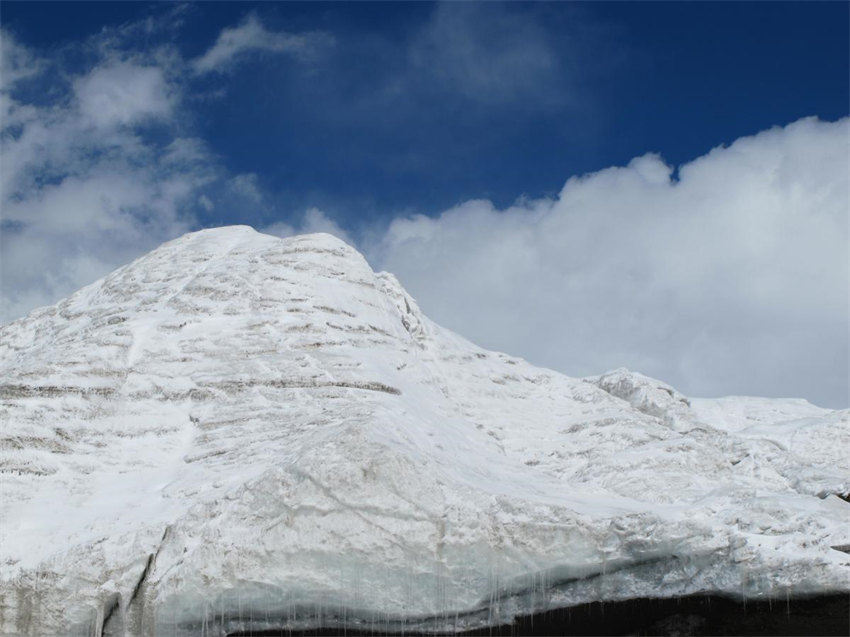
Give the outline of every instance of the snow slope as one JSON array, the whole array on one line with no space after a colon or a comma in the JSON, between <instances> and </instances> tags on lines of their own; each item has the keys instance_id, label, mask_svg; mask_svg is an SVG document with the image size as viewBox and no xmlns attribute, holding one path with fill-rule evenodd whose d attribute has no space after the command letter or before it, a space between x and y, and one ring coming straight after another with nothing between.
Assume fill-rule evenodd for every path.
<instances>
[{"instance_id":1,"label":"snow slope","mask_svg":"<svg viewBox=\"0 0 850 637\"><path fill-rule=\"evenodd\" d=\"M390 273L374 273L358 252L326 234L277 239L240 226L195 232L163 246L66 299L0 328L0 633L7 635L212 635L280 627L380 626L397 630L457 630L502 623L517 614L587 602L708 591L751 598L850 590L850 506L836 495L850 492L848 411L825 411L801 401L736 398L690 401L665 384L622 369L593 379L574 379L474 345L429 321Z\"/></svg>"}]
</instances>

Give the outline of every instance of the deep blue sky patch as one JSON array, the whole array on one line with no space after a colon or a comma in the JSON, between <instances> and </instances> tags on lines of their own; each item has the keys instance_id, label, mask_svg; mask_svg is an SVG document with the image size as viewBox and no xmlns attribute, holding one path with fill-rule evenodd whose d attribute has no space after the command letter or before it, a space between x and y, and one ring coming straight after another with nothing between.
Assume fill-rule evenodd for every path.
<instances>
[{"instance_id":1,"label":"deep blue sky patch","mask_svg":"<svg viewBox=\"0 0 850 637\"><path fill-rule=\"evenodd\" d=\"M327 32L336 42L308 67L282 56L259 54L246 59L224 82L216 75L200 78L192 85L194 126L234 173L254 173L276 199L254 222L267 223L314 205L321 206L344 226L355 229L361 221L411 210L430 214L469 198L489 198L502 207L522 195L537 197L558 192L567 177L622 163L651 150L675 166L741 136L811 115L832 121L848 113L848 4L827 2L677 3L610 3L435 4L423 3L208 3L188 5L178 12L180 25L134 43L143 47L170 39L187 59L204 54L221 30L255 13L270 30ZM27 45L58 50L104 29L174 11L174 5L142 3L3 3L2 24ZM548 57L538 65L522 51ZM494 73L483 82L475 74Z\"/></svg>"}]
</instances>

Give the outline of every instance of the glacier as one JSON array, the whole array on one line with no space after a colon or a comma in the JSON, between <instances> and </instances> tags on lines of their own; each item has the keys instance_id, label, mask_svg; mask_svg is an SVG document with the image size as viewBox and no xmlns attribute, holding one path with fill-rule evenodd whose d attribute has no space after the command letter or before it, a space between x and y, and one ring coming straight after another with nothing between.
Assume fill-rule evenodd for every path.
<instances>
[{"instance_id":1,"label":"glacier","mask_svg":"<svg viewBox=\"0 0 850 637\"><path fill-rule=\"evenodd\" d=\"M850 410L825 410L801 400L687 397L663 382L621 368L593 378L571 378L505 354L487 351L430 321L391 273L375 273L357 251L325 233L280 239L240 226L199 231L172 241L60 302L0 328L0 634L30 636L223 635L275 629L368 628L402 632L453 632L504 624L516 616L585 603L706 593L760 600L850 591Z\"/></svg>"}]
</instances>

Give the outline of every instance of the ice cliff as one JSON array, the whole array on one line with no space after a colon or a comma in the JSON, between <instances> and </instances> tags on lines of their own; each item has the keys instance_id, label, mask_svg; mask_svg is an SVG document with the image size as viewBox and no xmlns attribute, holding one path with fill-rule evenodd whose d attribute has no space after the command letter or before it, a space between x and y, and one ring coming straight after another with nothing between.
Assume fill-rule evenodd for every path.
<instances>
[{"instance_id":1,"label":"ice cliff","mask_svg":"<svg viewBox=\"0 0 850 637\"><path fill-rule=\"evenodd\" d=\"M516 614L592 601L706 592L760 598L850 590L850 505L838 496L850 492L849 412L820 409L805 402L744 398L690 400L668 385L623 369L592 379L574 379L474 345L428 320L391 274L373 272L358 252L326 234L277 239L241 226L196 232L169 243L60 302L0 328L0 633L7 635L209 635L266 629L380 625L391 630L458 630L502 623Z\"/></svg>"}]
</instances>

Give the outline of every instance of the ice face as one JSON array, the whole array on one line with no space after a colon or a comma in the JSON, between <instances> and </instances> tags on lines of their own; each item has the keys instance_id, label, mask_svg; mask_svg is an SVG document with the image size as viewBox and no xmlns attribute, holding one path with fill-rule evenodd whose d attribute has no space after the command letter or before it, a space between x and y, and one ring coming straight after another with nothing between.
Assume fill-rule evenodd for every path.
<instances>
[{"instance_id":1,"label":"ice face","mask_svg":"<svg viewBox=\"0 0 850 637\"><path fill-rule=\"evenodd\" d=\"M586 602L709 591L757 598L848 590L848 553L831 547L850 545L846 503L836 495L850 492L848 414L765 399L691 400L661 382L622 369L593 379L574 379L474 345L429 321L392 275L374 273L359 253L328 234L282 240L237 227L197 232L167 244L55 305L0 328L0 369L4 444L0 452L0 631L4 634L223 634L283 627L381 626L409 630L455 630L502 623L516 614Z\"/></svg>"}]
</instances>

